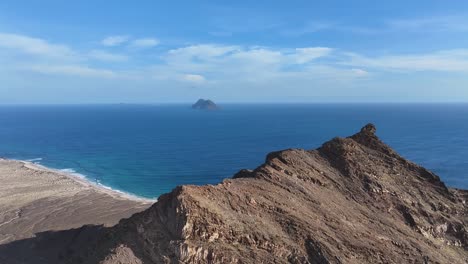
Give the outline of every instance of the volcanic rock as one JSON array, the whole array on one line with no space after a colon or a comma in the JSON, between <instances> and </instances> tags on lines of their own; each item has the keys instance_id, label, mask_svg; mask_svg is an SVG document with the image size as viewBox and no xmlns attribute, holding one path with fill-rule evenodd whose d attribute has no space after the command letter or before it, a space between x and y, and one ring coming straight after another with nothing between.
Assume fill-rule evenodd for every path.
<instances>
[{"instance_id":1,"label":"volcanic rock","mask_svg":"<svg viewBox=\"0 0 468 264\"><path fill-rule=\"evenodd\" d=\"M89 227L85 227L68 240L68 244L59 249L62 263L102 263L106 264L127 263L468 263L467 211L466 200L468 196L467 191L447 187L435 174L403 158L377 137L375 126L368 124L359 133L347 138L334 138L315 150L291 149L270 153L263 164L254 170L242 170L232 179L227 179L217 185L196 186L190 185L177 187L172 192L162 195L152 207L127 219L122 220L115 226L89 235ZM40 241L47 244L52 238L45 237ZM88 243L77 243L84 240Z\"/></svg>"}]
</instances>

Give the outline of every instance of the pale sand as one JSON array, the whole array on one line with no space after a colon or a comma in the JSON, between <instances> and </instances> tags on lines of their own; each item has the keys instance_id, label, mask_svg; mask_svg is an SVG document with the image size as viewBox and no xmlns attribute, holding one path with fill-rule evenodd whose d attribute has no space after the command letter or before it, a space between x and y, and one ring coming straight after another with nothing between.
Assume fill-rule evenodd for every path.
<instances>
[{"instance_id":1,"label":"pale sand","mask_svg":"<svg viewBox=\"0 0 468 264\"><path fill-rule=\"evenodd\" d=\"M155 201L142 199L98 186L76 176L50 169L28 162L0 159L0 244L20 239L33 237L35 233L46 231L54 231L80 227L86 224L92 224L110 226L116 224L120 219L128 217L149 207Z\"/></svg>"}]
</instances>

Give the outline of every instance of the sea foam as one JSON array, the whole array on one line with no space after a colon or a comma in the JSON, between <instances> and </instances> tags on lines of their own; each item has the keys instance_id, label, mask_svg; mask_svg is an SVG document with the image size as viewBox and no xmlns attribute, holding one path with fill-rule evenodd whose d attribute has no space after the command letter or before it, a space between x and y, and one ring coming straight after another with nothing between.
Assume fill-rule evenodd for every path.
<instances>
[{"instance_id":1,"label":"sea foam","mask_svg":"<svg viewBox=\"0 0 468 264\"><path fill-rule=\"evenodd\" d=\"M111 187L103 184L97 179L91 179L85 175L77 172L77 171L72 168L57 169L53 169L43 166L41 166L50 170L55 170L69 175L73 177L77 177L82 180L84 180L89 183L100 188L116 193L123 197L134 200L139 200L147 202L156 202L157 200L158 199L154 199L142 197L120 190Z\"/></svg>"},{"instance_id":2,"label":"sea foam","mask_svg":"<svg viewBox=\"0 0 468 264\"><path fill-rule=\"evenodd\" d=\"M43 158L32 158L34 159L29 159L25 161L32 162L38 162L43 160Z\"/></svg>"}]
</instances>

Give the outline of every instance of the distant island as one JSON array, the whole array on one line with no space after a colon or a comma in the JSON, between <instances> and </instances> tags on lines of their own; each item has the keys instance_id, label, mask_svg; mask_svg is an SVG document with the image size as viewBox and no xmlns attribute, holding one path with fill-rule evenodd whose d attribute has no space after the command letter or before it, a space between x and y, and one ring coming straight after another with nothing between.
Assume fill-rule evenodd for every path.
<instances>
[{"instance_id":1,"label":"distant island","mask_svg":"<svg viewBox=\"0 0 468 264\"><path fill-rule=\"evenodd\" d=\"M212 100L206 99L208 100L203 99L199 99L196 103L192 105L192 109L205 110L218 110L220 109Z\"/></svg>"}]
</instances>

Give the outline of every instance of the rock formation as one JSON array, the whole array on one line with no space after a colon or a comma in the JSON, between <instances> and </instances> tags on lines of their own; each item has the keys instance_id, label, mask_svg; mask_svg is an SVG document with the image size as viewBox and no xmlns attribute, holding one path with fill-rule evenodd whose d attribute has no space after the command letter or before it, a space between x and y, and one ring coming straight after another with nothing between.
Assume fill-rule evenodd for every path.
<instances>
[{"instance_id":1,"label":"rock formation","mask_svg":"<svg viewBox=\"0 0 468 264\"><path fill-rule=\"evenodd\" d=\"M219 108L213 101L209 100L199 99L196 103L192 105L193 110L194 109L203 110L218 110Z\"/></svg>"},{"instance_id":2,"label":"rock formation","mask_svg":"<svg viewBox=\"0 0 468 264\"><path fill-rule=\"evenodd\" d=\"M369 123L359 133L347 138L335 138L315 150L289 149L268 154L265 163L254 170L242 170L231 179L227 179L217 185L195 186L181 186L164 195L150 208L127 219L122 220L114 227L91 232L93 227L85 227L60 236L67 237L66 246L56 247L62 263L102 263L106 264L129 263L464 263L468 262L467 209L466 202L468 191L449 188L433 173L401 157L375 135L376 128ZM51 243L58 240L55 235L47 235L40 239L41 243Z\"/></svg>"}]
</instances>

